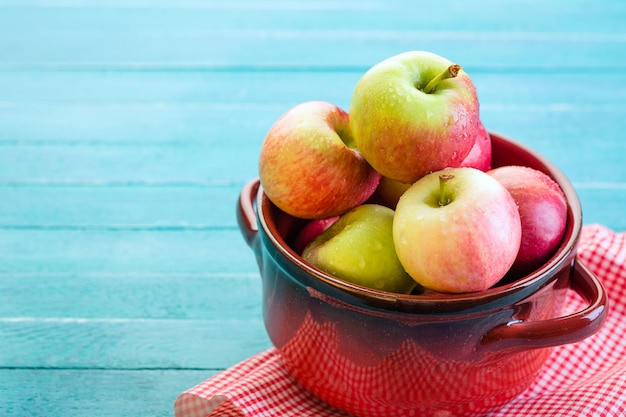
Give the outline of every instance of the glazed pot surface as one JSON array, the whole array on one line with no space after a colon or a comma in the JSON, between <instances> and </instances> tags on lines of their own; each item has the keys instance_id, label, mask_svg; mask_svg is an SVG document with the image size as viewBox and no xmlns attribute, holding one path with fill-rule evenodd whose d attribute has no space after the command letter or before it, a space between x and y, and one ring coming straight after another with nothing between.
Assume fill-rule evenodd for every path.
<instances>
[{"instance_id":1,"label":"glazed pot surface","mask_svg":"<svg viewBox=\"0 0 626 417\"><path fill-rule=\"evenodd\" d=\"M270 202L259 187L258 181L251 182L241 193L238 216L243 235L256 254L263 283L263 311L266 328L273 343L281 352L287 369L307 390L333 406L360 417L397 416L476 416L485 414L505 404L530 385L549 354L551 347L584 339L599 329L606 315L607 300L602 285L575 257L582 221L580 204L572 186L558 169L534 152L498 135L492 134L494 166L522 165L541 170L555 179L565 192L568 202L568 221L565 236L556 254L542 267L526 277L505 279L493 288L483 292L456 295L425 292L408 295L398 295L370 289L342 281L308 265L290 247L291 241L302 225L301 221L283 213ZM585 310L560 318L566 293L571 287L589 302Z\"/></svg>"}]
</instances>

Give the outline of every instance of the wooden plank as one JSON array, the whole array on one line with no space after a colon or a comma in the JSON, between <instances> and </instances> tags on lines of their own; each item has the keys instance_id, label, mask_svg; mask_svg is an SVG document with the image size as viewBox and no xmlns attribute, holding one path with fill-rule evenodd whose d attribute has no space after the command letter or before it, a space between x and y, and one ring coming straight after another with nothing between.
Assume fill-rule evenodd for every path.
<instances>
[{"instance_id":1,"label":"wooden plank","mask_svg":"<svg viewBox=\"0 0 626 417\"><path fill-rule=\"evenodd\" d=\"M240 320L259 319L261 315L261 280L258 273L189 273L185 274L169 273L107 273L103 272L79 273L49 273L44 271L36 273L4 273L0 275L0 319L21 317L38 318L52 317L56 318L119 319L139 319Z\"/></svg>"},{"instance_id":2,"label":"wooden plank","mask_svg":"<svg viewBox=\"0 0 626 417\"><path fill-rule=\"evenodd\" d=\"M577 192L579 196L583 210L583 222L586 224L596 223L601 224L618 232L626 232L626 219L624 206L626 208L626 186L622 185L606 184L602 188L602 184L591 184L588 186L581 186L577 187Z\"/></svg>"},{"instance_id":3,"label":"wooden plank","mask_svg":"<svg viewBox=\"0 0 626 417\"><path fill-rule=\"evenodd\" d=\"M8 416L35 417L61 415L65 417L76 417L88 415L94 417L126 416L147 417L171 417L173 413L173 404L179 394L185 390L194 386L215 374L215 370L144 370L140 371L116 370L55 370L26 368L28 369L0 369L0 414Z\"/></svg>"},{"instance_id":4,"label":"wooden plank","mask_svg":"<svg viewBox=\"0 0 626 417\"><path fill-rule=\"evenodd\" d=\"M3 0L0 5L12 20L6 17L6 30L22 33L31 28L41 32L65 32L62 28L97 34L127 31L136 36L158 32L157 27L165 34L178 33L200 34L212 31L239 30L288 30L304 33L312 31L337 29L357 31L407 31L433 32L449 29L474 32L532 33L537 32L609 33L622 31L626 8L619 1L583 1L571 2L564 0L552 1L548 4L536 0L501 3L496 0L489 0L473 4L461 1L448 1L444 14L440 5L429 3L416 4L408 0L396 1L372 0L365 2L353 1L333 2L328 0L299 2L269 1L239 1L226 4L222 2L192 1L178 2L174 0L149 2L142 0L99 2L95 0L85 1ZM30 23L32 27L19 27L20 19ZM559 15L558 25L552 20ZM44 17L57 18L49 21Z\"/></svg>"},{"instance_id":5,"label":"wooden plank","mask_svg":"<svg viewBox=\"0 0 626 417\"><path fill-rule=\"evenodd\" d=\"M260 317L253 317L241 320L229 319L201 320L181 319L130 319L108 318L97 319L80 317L68 318L56 318L9 317L0 319L0 368L113 369L223 369L272 346Z\"/></svg>"},{"instance_id":6,"label":"wooden plank","mask_svg":"<svg viewBox=\"0 0 626 417\"><path fill-rule=\"evenodd\" d=\"M115 229L161 229L170 230L174 229L207 230L214 228L236 228L236 204L242 185L221 186L183 185L168 186L134 186L130 185L88 186L55 186L37 185L22 187L0 187L0 228L5 227L17 228L33 226L43 229L54 229L60 227Z\"/></svg>"},{"instance_id":7,"label":"wooden plank","mask_svg":"<svg viewBox=\"0 0 626 417\"><path fill-rule=\"evenodd\" d=\"M0 113L0 145L3 149L0 181L29 180L46 177L51 181L78 179L89 181L143 181L207 179L221 181L229 177L243 182L257 174L257 156L266 133L275 121L289 106L275 106L261 110L248 108L190 109L182 105L171 105L167 110L146 106L136 109L127 107L75 106L56 105L8 110ZM557 103L550 105L492 105L486 102L482 107L482 117L487 127L537 147L541 152L560 152L561 140L570 143L565 152L600 146L619 147L623 144L618 126L624 108L610 105L568 106ZM602 137L604 145L588 139ZM594 121L600 116L606 121L600 125ZM584 157L594 153L593 149L585 149Z\"/></svg>"},{"instance_id":8,"label":"wooden plank","mask_svg":"<svg viewBox=\"0 0 626 417\"><path fill-rule=\"evenodd\" d=\"M227 229L183 230L176 228L172 230L75 229L71 228L54 230L39 229L27 230L4 229L0 235L0 274L66 273L76 275L93 273L131 274L185 274L230 273L245 274L258 272L254 254L245 243L238 230Z\"/></svg>"},{"instance_id":9,"label":"wooden plank","mask_svg":"<svg viewBox=\"0 0 626 417\"><path fill-rule=\"evenodd\" d=\"M0 155L0 183L9 185L27 183L45 184L66 183L196 183L207 184L232 183L241 184L258 175L258 153L267 128L275 121L269 118L258 119L258 128L239 143L190 143L166 146L116 145L94 147L87 144L5 144ZM599 181L626 182L626 171L619 169L626 154L626 147L620 127L624 112L619 109L594 108L576 109L531 109L524 111L518 108L494 110L487 108L481 114L488 128L507 135L535 149L554 162L575 182ZM599 116L604 122L597 123ZM202 124L198 119L194 124Z\"/></svg>"},{"instance_id":10,"label":"wooden plank","mask_svg":"<svg viewBox=\"0 0 626 417\"><path fill-rule=\"evenodd\" d=\"M159 231L188 230L194 232L225 228L236 231L235 203L241 189L241 185L223 186L123 186L117 185L105 186L35 186L0 187L0 229L56 231L63 229L86 230ZM585 222L601 222L619 230L626 229L622 208L626 206L626 184L613 182L611 178L594 182L574 182L585 211Z\"/></svg>"},{"instance_id":11,"label":"wooden plank","mask_svg":"<svg viewBox=\"0 0 626 417\"><path fill-rule=\"evenodd\" d=\"M60 104L28 104L0 106L0 145L52 145L56 144L100 146L100 150L106 151L106 145L119 145L134 148L140 146L161 147L163 152L169 152L174 146L189 151L190 144L209 147L248 144L259 146L265 135L275 120L296 103L262 106L243 103L234 105L192 104L144 104L93 105L86 102L74 105Z\"/></svg>"},{"instance_id":12,"label":"wooden plank","mask_svg":"<svg viewBox=\"0 0 626 417\"><path fill-rule=\"evenodd\" d=\"M159 9L204 10L229 14L227 18L236 23L241 13L266 13L271 12L301 19L295 22L287 21L282 24L292 24L294 28L306 28L311 22L304 13L351 13L355 22L347 22L351 24L381 25L385 27L393 27L396 22L410 24L415 22L410 20L411 16L399 14L395 20L395 14L415 5L412 0L370 0L366 1L348 0L337 2L330 0L300 1L296 3L277 0L239 0L235 2L224 2L205 0L187 0L183 2L176 0L110 0L103 2L96 0L1 0L0 7L13 8L58 8L91 9L95 12L104 9ZM518 25L528 31L527 25L509 14L517 13L531 17L530 12L540 7L545 14L534 16L538 26L542 25L554 29L554 21L549 20L549 15L562 15L563 17L586 12L589 17L597 17L609 12L618 13L623 10L621 2L602 1L598 2L583 1L571 2L564 0L555 0L546 4L538 0L512 1L505 5L495 0L485 0L477 4L471 5L459 0L451 0L446 5L450 11L476 14L477 22L468 20L454 13L449 15L437 14L430 16L430 12L441 10L439 6L428 3L419 6L424 14L429 14L430 19L423 23L439 25L443 22L451 25L457 22L480 27L484 24L489 24L493 27L509 28L509 23ZM482 9L491 9L494 16L502 15L503 21L481 14ZM582 22L584 25L577 28L584 31L590 26L596 26L598 22ZM385 21L384 14L393 14L394 20ZM559 25L565 26L569 23L567 19L558 20ZM333 21L318 23L322 25L331 25ZM613 16L606 15L607 22Z\"/></svg>"},{"instance_id":13,"label":"wooden plank","mask_svg":"<svg viewBox=\"0 0 626 417\"><path fill-rule=\"evenodd\" d=\"M32 108L36 110L54 111L54 105L65 111L76 112L83 106L87 107L84 114L99 111L119 109L134 112L150 111L175 112L201 110L212 121L212 110L231 110L232 114L221 122L245 123L249 112L285 111L288 106L304 101L317 99L330 101L348 109L353 89L365 70L351 69L343 71L324 70L282 71L275 70L209 71L20 71L0 70L0 109L15 116ZM622 107L626 96L626 90L618 87L626 82L626 74L608 69L589 70L560 68L549 71L523 71L512 68L502 71L466 68L476 85L481 103L488 106L514 107L535 106L589 107L598 105ZM55 139L46 137L32 138L22 135L19 139ZM54 119L44 113L40 115L44 121ZM3 123L12 123L11 118L4 116ZM90 123L97 123L99 118L90 118ZM22 126L28 132L31 126ZM85 121L77 118L79 125ZM83 139L94 139L88 135ZM609 88L612 94L605 94Z\"/></svg>"},{"instance_id":14,"label":"wooden plank","mask_svg":"<svg viewBox=\"0 0 626 417\"><path fill-rule=\"evenodd\" d=\"M551 6L523 3L505 5L493 2L472 6L471 19L466 19L469 6L456 1L446 13L441 13L439 6L407 3L373 3L371 8L328 10L315 8L304 13L278 6L278 10L253 8L169 8L5 7L0 15L0 25L11 35L10 42L0 43L0 61L4 67L45 68L110 68L149 67L170 68L201 67L271 67L364 66L397 52L412 49L433 50L472 66L485 67L529 67L533 68L621 66L626 46L623 23L626 17L624 5L614 2L559 2ZM557 33L553 22L555 14L560 20ZM529 62L529 56L538 58Z\"/></svg>"},{"instance_id":15,"label":"wooden plank","mask_svg":"<svg viewBox=\"0 0 626 417\"><path fill-rule=\"evenodd\" d=\"M8 185L28 183L43 184L72 184L76 182L86 184L191 184L207 185L220 184L242 184L258 175L258 152L260 148L260 141L246 146L224 148L211 146L161 147L102 147L94 151L93 147L80 145L42 146L5 146L0 154L0 182Z\"/></svg>"}]
</instances>

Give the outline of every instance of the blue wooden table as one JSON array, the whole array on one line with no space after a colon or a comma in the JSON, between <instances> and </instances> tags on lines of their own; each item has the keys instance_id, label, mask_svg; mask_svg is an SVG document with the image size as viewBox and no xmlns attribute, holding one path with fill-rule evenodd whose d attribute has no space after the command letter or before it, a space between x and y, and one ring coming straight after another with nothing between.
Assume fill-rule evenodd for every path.
<instances>
[{"instance_id":1,"label":"blue wooden table","mask_svg":"<svg viewBox=\"0 0 626 417\"><path fill-rule=\"evenodd\" d=\"M418 49L433 51L462 64L477 85L484 124L541 152L559 166L573 182L583 203L584 223L601 223L621 232L626 227L626 2L587 0L470 1L354 0L287 1L119 0L0 0L0 416L170 416L178 393L270 346L262 323L260 281L253 254L245 244L236 225L235 203L242 186L257 174L257 156L266 131L281 114L298 103L314 99L331 101L347 109L355 82L370 66L396 53Z\"/></svg>"}]
</instances>

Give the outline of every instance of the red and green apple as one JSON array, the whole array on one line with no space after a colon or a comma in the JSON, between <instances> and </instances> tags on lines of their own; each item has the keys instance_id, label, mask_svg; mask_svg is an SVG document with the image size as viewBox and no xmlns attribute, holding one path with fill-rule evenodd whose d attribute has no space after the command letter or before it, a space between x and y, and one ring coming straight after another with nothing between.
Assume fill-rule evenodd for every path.
<instances>
[{"instance_id":1,"label":"red and green apple","mask_svg":"<svg viewBox=\"0 0 626 417\"><path fill-rule=\"evenodd\" d=\"M479 291L490 288L503 278L515 260L521 243L521 225L519 213L513 197L499 182L485 172L468 167L446 169L426 175L412 185L401 197L396 207L393 225L393 238L398 257L407 272L422 286L438 292L457 293Z\"/></svg>"},{"instance_id":2,"label":"red and green apple","mask_svg":"<svg viewBox=\"0 0 626 417\"><path fill-rule=\"evenodd\" d=\"M465 71L444 57L425 51L410 51L389 58L373 66L357 82L350 102L350 126L356 145L371 166L383 175L393 180L409 184L414 182L428 173L448 167L457 167L466 158L474 144L478 130L479 116L479 104L474 84Z\"/></svg>"},{"instance_id":3,"label":"red and green apple","mask_svg":"<svg viewBox=\"0 0 626 417\"><path fill-rule=\"evenodd\" d=\"M488 171L491 167L492 154L491 139L483 123L479 120L479 129L473 146L466 158L461 163L458 167L469 167L478 169L482 171ZM376 191L376 195L381 198L382 202L387 206L394 210L400 197L410 186L411 184L396 181L382 175L379 185Z\"/></svg>"},{"instance_id":4,"label":"red and green apple","mask_svg":"<svg viewBox=\"0 0 626 417\"><path fill-rule=\"evenodd\" d=\"M349 115L337 105L323 101L310 101L294 106L275 122L267 134L261 148L259 160L259 178L264 191L270 200L284 212L303 219L326 218L339 215L365 202L376 189L381 176L368 163L357 149L349 128Z\"/></svg>"}]
</instances>

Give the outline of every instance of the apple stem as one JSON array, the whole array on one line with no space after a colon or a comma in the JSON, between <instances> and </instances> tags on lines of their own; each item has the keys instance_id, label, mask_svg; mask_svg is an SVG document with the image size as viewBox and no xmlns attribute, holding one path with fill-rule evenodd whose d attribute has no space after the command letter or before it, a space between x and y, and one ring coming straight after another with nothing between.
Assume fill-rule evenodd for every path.
<instances>
[{"instance_id":1,"label":"apple stem","mask_svg":"<svg viewBox=\"0 0 626 417\"><path fill-rule=\"evenodd\" d=\"M434 90L438 83L446 79L452 78L456 77L461 69L461 66L456 64L452 64L445 70L439 74L434 78L424 87L423 91L426 93L430 93Z\"/></svg>"},{"instance_id":2,"label":"apple stem","mask_svg":"<svg viewBox=\"0 0 626 417\"><path fill-rule=\"evenodd\" d=\"M448 205L451 201L450 197L448 196L446 183L450 180L454 178L454 175L448 174L440 174L439 177L440 192L439 197L439 206L444 206Z\"/></svg>"}]
</instances>

